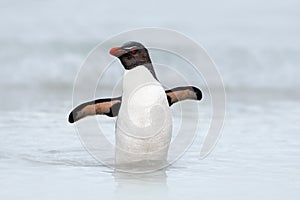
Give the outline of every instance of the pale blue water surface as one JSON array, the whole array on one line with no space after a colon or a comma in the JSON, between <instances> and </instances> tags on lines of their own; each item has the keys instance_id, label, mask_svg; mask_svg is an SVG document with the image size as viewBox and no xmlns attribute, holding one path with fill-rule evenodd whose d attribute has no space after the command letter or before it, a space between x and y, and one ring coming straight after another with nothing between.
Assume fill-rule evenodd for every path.
<instances>
[{"instance_id":1,"label":"pale blue water surface","mask_svg":"<svg viewBox=\"0 0 300 200\"><path fill-rule=\"evenodd\" d=\"M0 4L0 70L0 112L0 199L162 199L300 199L300 189L300 89L299 69L300 61L300 24L300 4L298 0L278 1L215 1L197 1L193 2L155 1L143 2L139 1L119 2L93 1L89 2L75 1L10 1L2 0ZM217 64L224 80L227 92L226 119L221 138L214 151L204 160L199 159L201 144L204 136L202 131L209 125L208 106L200 103L202 127L194 143L181 159L165 170L154 174L132 175L116 173L112 169L100 164L86 151L72 125L67 123L67 116L72 107L72 85L82 62L90 50L98 43L118 32L146 26L156 26L174 29L187 35L203 45ZM99 121L113 136L114 120L98 116ZM153 60L165 59L166 62L174 62L154 53ZM117 68L113 79L118 79L123 70ZM192 102L183 103L191 109L196 105ZM174 106L172 110L176 119L176 111L178 107ZM168 76L160 74L160 78L166 80ZM187 117L194 118L194 112Z\"/></svg>"}]
</instances>

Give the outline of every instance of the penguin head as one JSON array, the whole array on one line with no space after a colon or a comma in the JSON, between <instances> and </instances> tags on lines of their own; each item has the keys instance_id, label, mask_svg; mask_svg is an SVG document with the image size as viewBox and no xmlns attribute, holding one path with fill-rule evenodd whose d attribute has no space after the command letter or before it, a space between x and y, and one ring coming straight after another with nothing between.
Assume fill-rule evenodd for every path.
<instances>
[{"instance_id":1,"label":"penguin head","mask_svg":"<svg viewBox=\"0 0 300 200\"><path fill-rule=\"evenodd\" d=\"M129 70L141 65L148 66L146 65L151 65L151 60L147 49L140 43L133 41L132 41L124 43L121 47L115 47L110 50L110 54L120 59L120 60L122 64L126 70Z\"/></svg>"}]
</instances>

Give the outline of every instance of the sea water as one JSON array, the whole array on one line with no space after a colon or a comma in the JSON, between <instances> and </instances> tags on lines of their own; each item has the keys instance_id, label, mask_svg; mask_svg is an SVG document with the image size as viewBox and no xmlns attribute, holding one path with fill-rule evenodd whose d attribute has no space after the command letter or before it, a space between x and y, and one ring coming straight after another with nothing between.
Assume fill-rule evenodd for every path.
<instances>
[{"instance_id":1,"label":"sea water","mask_svg":"<svg viewBox=\"0 0 300 200\"><path fill-rule=\"evenodd\" d=\"M1 1L0 64L0 112L0 199L176 199L299 199L300 183L300 137L299 133L300 107L299 78L300 50L299 1L240 1L230 0L217 7L218 1L190 3L184 2L174 3L170 1L149 2L147 11L137 8L141 1L132 1L133 6L129 6L127 2L117 4L95 1L83 4L78 1L25 1L21 2ZM117 173L111 168L94 159L86 150L73 126L67 122L67 117L72 107L72 86L81 64L88 53L95 45L111 35L122 31L146 26L159 26L174 29L190 36L205 47L218 66L225 83L227 97L226 108L226 118L220 139L214 151L204 160L200 160L200 148L210 121L210 106L204 102L209 96L205 93L204 100L198 103L189 101L182 103L186 109L193 110L196 105L200 106L200 128L193 143L181 158L164 170L149 174L135 174ZM114 129L115 119L102 116L95 117L107 134L108 140L114 142ZM114 83L108 81L97 89L96 97L107 97ZM152 52L151 56L154 62L163 61L171 66L179 63L175 60L170 59L157 52ZM120 80L123 72L120 64L116 61L112 70L110 80ZM172 106L174 127L178 121L179 104ZM159 80L172 82L173 79L162 73L158 73ZM192 112L186 116L187 121L194 119L196 113ZM82 119L88 121L94 118Z\"/></svg>"}]
</instances>

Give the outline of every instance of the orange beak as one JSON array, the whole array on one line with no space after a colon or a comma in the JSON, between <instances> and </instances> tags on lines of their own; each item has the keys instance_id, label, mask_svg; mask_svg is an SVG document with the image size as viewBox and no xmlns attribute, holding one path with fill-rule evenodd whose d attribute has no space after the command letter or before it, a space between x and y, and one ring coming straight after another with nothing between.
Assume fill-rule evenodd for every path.
<instances>
[{"instance_id":1,"label":"orange beak","mask_svg":"<svg viewBox=\"0 0 300 200\"><path fill-rule=\"evenodd\" d=\"M115 48L111 48L111 50L109 52L110 54L116 57L118 57L126 53L127 52L119 47L113 47Z\"/></svg>"}]
</instances>

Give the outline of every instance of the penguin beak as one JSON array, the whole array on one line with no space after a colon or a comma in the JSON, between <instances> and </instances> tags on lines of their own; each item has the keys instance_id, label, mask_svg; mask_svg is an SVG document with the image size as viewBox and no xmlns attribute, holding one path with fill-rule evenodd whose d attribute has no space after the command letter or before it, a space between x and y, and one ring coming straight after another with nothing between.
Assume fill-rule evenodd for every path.
<instances>
[{"instance_id":1,"label":"penguin beak","mask_svg":"<svg viewBox=\"0 0 300 200\"><path fill-rule=\"evenodd\" d=\"M109 52L110 54L116 57L120 57L122 55L126 53L127 52L119 47L113 47L115 48L111 48L111 50Z\"/></svg>"}]
</instances>

